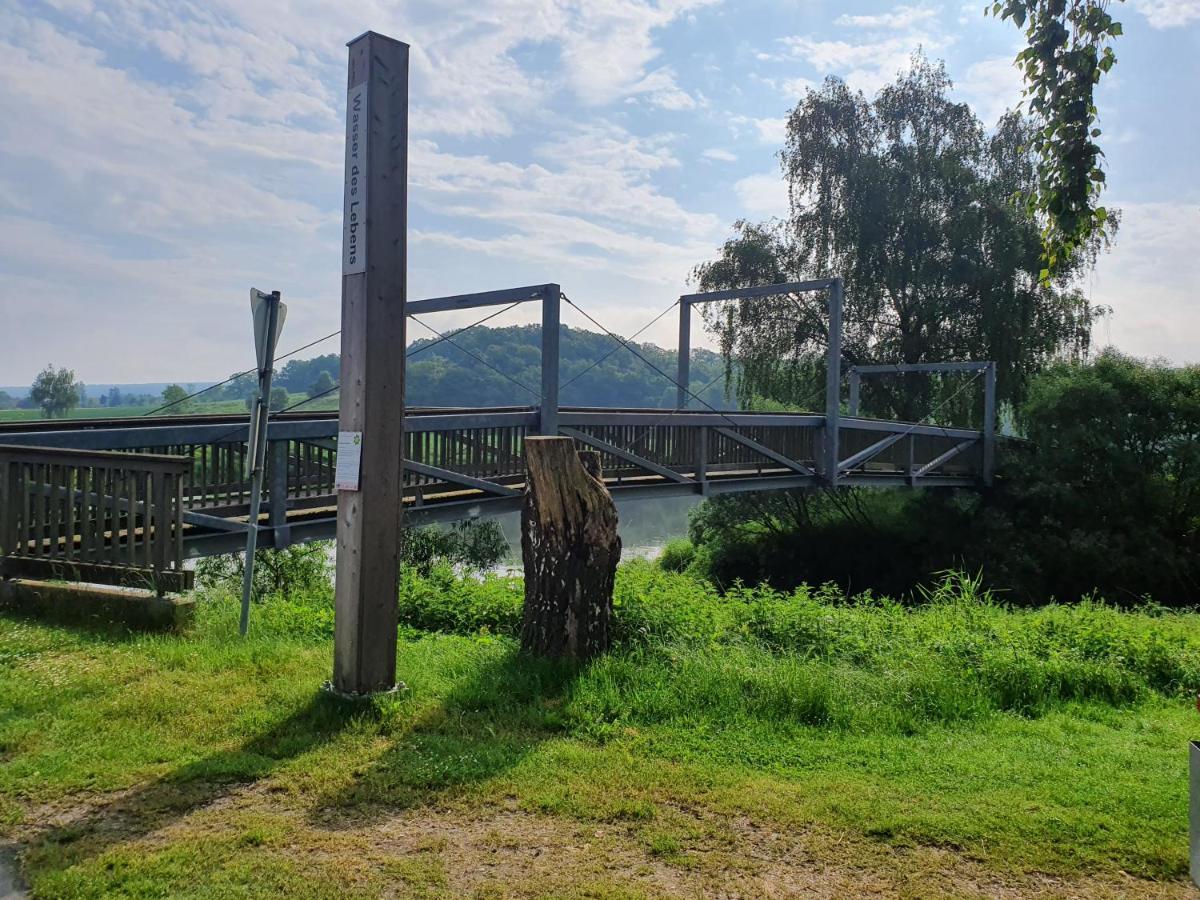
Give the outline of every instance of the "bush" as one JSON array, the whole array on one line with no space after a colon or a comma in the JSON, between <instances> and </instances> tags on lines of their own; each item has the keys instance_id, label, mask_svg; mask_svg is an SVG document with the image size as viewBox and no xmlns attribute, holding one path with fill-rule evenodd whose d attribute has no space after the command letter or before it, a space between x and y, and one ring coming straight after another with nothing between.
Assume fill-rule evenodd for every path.
<instances>
[{"instance_id":1,"label":"bush","mask_svg":"<svg viewBox=\"0 0 1200 900\"><path fill-rule=\"evenodd\" d=\"M402 565L412 567L428 575L437 563L446 563L469 571L480 572L493 568L506 558L510 549L499 523L494 520L465 520L445 527L431 526L407 530L404 537L402 553Z\"/></svg>"},{"instance_id":2,"label":"bush","mask_svg":"<svg viewBox=\"0 0 1200 900\"><path fill-rule=\"evenodd\" d=\"M959 567L983 572L989 586L1017 602L1077 601L1096 591L1113 602L1137 606L1149 598L1174 607L1200 603L1200 370L1143 362L1108 351L1089 364L1058 364L1035 378L1017 417L1029 440L1003 443L996 486L988 491L804 491L726 496L707 501L694 511L689 532L697 553L691 568L720 585L766 581L785 590L807 582L837 582L847 593L867 589L898 598L916 597L929 572Z\"/></svg>"},{"instance_id":3,"label":"bush","mask_svg":"<svg viewBox=\"0 0 1200 900\"><path fill-rule=\"evenodd\" d=\"M400 624L419 630L466 634L485 632L512 635L519 634L523 604L523 581L519 578L488 573L480 579L462 576L446 562L433 564L427 575L411 568L402 570L398 602Z\"/></svg>"},{"instance_id":4,"label":"bush","mask_svg":"<svg viewBox=\"0 0 1200 900\"><path fill-rule=\"evenodd\" d=\"M915 604L902 604L869 594L848 597L833 585L789 591L735 585L721 594L705 581L639 560L619 568L614 599L614 652L590 664L587 677L572 688L563 713L580 732L602 738L611 722L653 723L684 718L718 727L749 719L865 731L916 732L932 724L964 721L999 712L1035 717L1066 703L1093 702L1122 707L1152 694L1189 699L1200 686L1200 616L1159 609L1130 613L1091 599L1071 606L1053 604L1034 609L1006 608L985 590L979 578L947 573ZM522 579L508 576L466 577L442 562L426 576L409 569L402 574L398 603L402 633L411 639L432 631L514 642L520 630L523 595ZM329 641L333 630L332 600L327 593L267 596L255 609L252 634L263 640ZM214 592L198 612L198 625L236 634L237 592ZM523 670L539 663L517 656L512 665Z\"/></svg>"},{"instance_id":5,"label":"bush","mask_svg":"<svg viewBox=\"0 0 1200 900\"><path fill-rule=\"evenodd\" d=\"M308 599L327 597L332 602L332 559L330 555L331 542L319 542L310 544L294 545L281 550L263 548L256 551L253 584L253 598L260 601L268 597L279 597L287 601L298 596ZM201 558L197 563L196 574L198 585L204 589L233 592L240 596L244 574L244 553Z\"/></svg>"},{"instance_id":6,"label":"bush","mask_svg":"<svg viewBox=\"0 0 1200 900\"><path fill-rule=\"evenodd\" d=\"M848 597L832 584L817 589L804 585L790 592L736 585L722 593L695 576L666 572L656 565L639 559L619 567L614 594L613 642L627 650L665 648L686 654L714 648L756 647L770 654L822 661L830 667L852 667L882 674L908 672L914 698L959 695L951 682L966 678L988 707L1028 714L1038 712L1049 703L1077 699L1099 699L1114 703L1128 702L1147 689L1182 696L1200 686L1200 634L1192 632L1197 618L1191 614L1127 613L1092 599L1072 606L1050 605L1028 611L1001 606L978 578L955 572L943 574L919 603L906 605L868 593ZM521 578L490 575L480 580L459 575L443 565L426 577L410 572L401 580L400 621L414 628L460 634L492 633L511 636L519 635L523 594Z\"/></svg>"},{"instance_id":7,"label":"bush","mask_svg":"<svg viewBox=\"0 0 1200 900\"><path fill-rule=\"evenodd\" d=\"M663 548L658 560L659 566L668 572L683 572L691 565L695 558L695 548L691 541L686 539L677 539L668 542Z\"/></svg>"}]
</instances>

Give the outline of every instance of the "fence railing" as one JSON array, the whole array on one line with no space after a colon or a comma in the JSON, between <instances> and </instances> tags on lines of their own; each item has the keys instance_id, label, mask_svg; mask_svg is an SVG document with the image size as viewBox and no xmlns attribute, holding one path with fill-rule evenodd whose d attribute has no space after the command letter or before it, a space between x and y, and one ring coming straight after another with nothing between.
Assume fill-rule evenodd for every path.
<instances>
[{"instance_id":1,"label":"fence railing","mask_svg":"<svg viewBox=\"0 0 1200 900\"><path fill-rule=\"evenodd\" d=\"M183 483L193 461L175 456L53 448L0 446L0 573L6 576L26 576L147 587L160 593L190 588L192 573L183 571Z\"/></svg>"}]
</instances>

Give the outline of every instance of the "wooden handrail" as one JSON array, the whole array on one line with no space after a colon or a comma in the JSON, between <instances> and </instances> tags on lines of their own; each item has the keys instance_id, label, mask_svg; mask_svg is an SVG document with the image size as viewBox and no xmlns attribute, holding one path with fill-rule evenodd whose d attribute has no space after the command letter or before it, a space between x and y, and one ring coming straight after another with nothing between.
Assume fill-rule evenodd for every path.
<instances>
[{"instance_id":1,"label":"wooden handrail","mask_svg":"<svg viewBox=\"0 0 1200 900\"><path fill-rule=\"evenodd\" d=\"M192 466L192 460L186 457L171 455L99 450L77 450L64 448L0 445L0 462L46 463L54 465L71 465L128 469L183 474Z\"/></svg>"}]
</instances>

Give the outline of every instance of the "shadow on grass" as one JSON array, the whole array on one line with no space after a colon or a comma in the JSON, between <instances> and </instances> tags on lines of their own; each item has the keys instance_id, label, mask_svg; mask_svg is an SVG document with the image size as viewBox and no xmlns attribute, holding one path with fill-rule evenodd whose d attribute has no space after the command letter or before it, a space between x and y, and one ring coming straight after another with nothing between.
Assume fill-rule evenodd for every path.
<instances>
[{"instance_id":1,"label":"shadow on grass","mask_svg":"<svg viewBox=\"0 0 1200 900\"><path fill-rule=\"evenodd\" d=\"M106 645L120 645L133 642L155 634L171 636L180 633L164 628L139 628L105 615L83 611L70 615L60 616L10 605L0 605L0 617L11 622L51 628L68 633L72 636L90 643Z\"/></svg>"},{"instance_id":2,"label":"shadow on grass","mask_svg":"<svg viewBox=\"0 0 1200 900\"><path fill-rule=\"evenodd\" d=\"M511 770L542 743L571 727L565 711L574 684L587 668L578 664L534 658L513 652L490 660L453 685L442 701L423 710L401 727L388 733L389 748L335 792L319 797L312 815L323 827L337 827L342 823L358 825L401 809L432 803Z\"/></svg>"},{"instance_id":3,"label":"shadow on grass","mask_svg":"<svg viewBox=\"0 0 1200 900\"><path fill-rule=\"evenodd\" d=\"M183 766L150 783L117 794L107 802L61 824L44 830L26 845L26 863L29 870L45 872L65 869L99 856L117 844L142 838L181 820L192 813L270 775L285 762L299 756L336 737L363 709L319 692L289 717L237 747L213 754Z\"/></svg>"},{"instance_id":4,"label":"shadow on grass","mask_svg":"<svg viewBox=\"0 0 1200 900\"><path fill-rule=\"evenodd\" d=\"M511 768L539 744L567 726L561 710L581 667L507 653L481 662L416 713L410 705L422 698L399 697L348 702L320 692L287 718L235 748L217 752L176 769L153 782L119 794L82 815L29 837L24 854L28 871L44 875L84 864L119 844L144 838L273 774L288 762L336 739L345 729L366 718L390 743L387 749L337 790L315 798L310 818L321 828L334 829L384 816L390 811L427 804L462 786L487 780Z\"/></svg>"}]
</instances>

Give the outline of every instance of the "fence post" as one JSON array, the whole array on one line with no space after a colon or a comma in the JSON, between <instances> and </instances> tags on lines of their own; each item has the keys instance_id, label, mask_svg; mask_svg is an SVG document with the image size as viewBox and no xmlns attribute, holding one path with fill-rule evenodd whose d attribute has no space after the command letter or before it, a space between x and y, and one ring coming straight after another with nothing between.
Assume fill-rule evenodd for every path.
<instances>
[{"instance_id":1,"label":"fence post","mask_svg":"<svg viewBox=\"0 0 1200 900\"><path fill-rule=\"evenodd\" d=\"M560 364L560 339L561 323L560 310L561 288L559 284L548 284L543 287L542 307L541 356L541 393L539 417L539 433L548 436L558 436L558 427Z\"/></svg>"},{"instance_id":2,"label":"fence post","mask_svg":"<svg viewBox=\"0 0 1200 900\"><path fill-rule=\"evenodd\" d=\"M16 462L0 458L0 557L15 551L17 525L16 524L17 513L16 500L17 493ZM0 570L0 578L4 574Z\"/></svg>"},{"instance_id":3,"label":"fence post","mask_svg":"<svg viewBox=\"0 0 1200 900\"><path fill-rule=\"evenodd\" d=\"M985 371L985 384L983 438L983 451L982 472L984 484L989 486L993 483L995 464L996 388L996 362L988 362Z\"/></svg>"},{"instance_id":4,"label":"fence post","mask_svg":"<svg viewBox=\"0 0 1200 900\"><path fill-rule=\"evenodd\" d=\"M840 411L843 283L841 278L832 278L828 288L828 335L825 410L824 475L827 486L836 487L838 480Z\"/></svg>"},{"instance_id":5,"label":"fence post","mask_svg":"<svg viewBox=\"0 0 1200 900\"><path fill-rule=\"evenodd\" d=\"M688 390L690 379L690 334L691 304L682 298L679 302L680 309L679 316L677 375L677 408L685 409L688 404L689 394Z\"/></svg>"}]
</instances>

